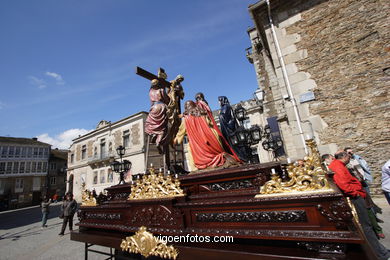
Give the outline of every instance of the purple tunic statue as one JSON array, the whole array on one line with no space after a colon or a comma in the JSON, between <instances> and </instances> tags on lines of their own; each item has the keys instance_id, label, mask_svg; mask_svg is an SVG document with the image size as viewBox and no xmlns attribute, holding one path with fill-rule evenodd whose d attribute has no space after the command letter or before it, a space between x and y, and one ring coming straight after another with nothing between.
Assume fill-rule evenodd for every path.
<instances>
[{"instance_id":1,"label":"purple tunic statue","mask_svg":"<svg viewBox=\"0 0 390 260\"><path fill-rule=\"evenodd\" d=\"M160 152L165 141L167 137L168 129L167 104L169 103L169 99L166 93L164 88L160 86L157 79L152 80L152 85L149 92L149 96L151 103L151 107L147 118L145 124L145 132L152 136L152 142L155 138L156 145Z\"/></svg>"}]
</instances>

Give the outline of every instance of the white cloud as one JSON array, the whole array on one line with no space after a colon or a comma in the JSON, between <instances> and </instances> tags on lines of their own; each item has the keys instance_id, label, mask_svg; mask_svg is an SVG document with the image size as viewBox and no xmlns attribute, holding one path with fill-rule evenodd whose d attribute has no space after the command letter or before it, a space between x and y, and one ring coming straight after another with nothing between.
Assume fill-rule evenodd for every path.
<instances>
[{"instance_id":1,"label":"white cloud","mask_svg":"<svg viewBox=\"0 0 390 260\"><path fill-rule=\"evenodd\" d=\"M79 129L69 129L53 137L49 136L49 134L47 133L42 134L38 136L37 137L39 141L44 142L50 144L55 148L64 149L69 149L70 145L72 144L72 140L76 138L80 135L83 135L93 130Z\"/></svg>"},{"instance_id":2,"label":"white cloud","mask_svg":"<svg viewBox=\"0 0 390 260\"><path fill-rule=\"evenodd\" d=\"M39 88L39 89L43 89L47 87L47 84L45 80L37 78L38 77L30 76L29 79L31 84Z\"/></svg>"},{"instance_id":3,"label":"white cloud","mask_svg":"<svg viewBox=\"0 0 390 260\"><path fill-rule=\"evenodd\" d=\"M47 76L54 78L56 81L57 85L64 85L65 83L65 82L60 74L54 72L50 72L48 71L44 74Z\"/></svg>"}]
</instances>

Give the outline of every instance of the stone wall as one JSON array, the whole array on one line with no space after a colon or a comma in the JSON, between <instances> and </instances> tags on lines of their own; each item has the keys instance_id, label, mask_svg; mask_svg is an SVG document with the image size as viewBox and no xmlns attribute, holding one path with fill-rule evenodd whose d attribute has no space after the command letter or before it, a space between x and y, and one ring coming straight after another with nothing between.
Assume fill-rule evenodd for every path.
<instances>
[{"instance_id":1,"label":"stone wall","mask_svg":"<svg viewBox=\"0 0 390 260\"><path fill-rule=\"evenodd\" d=\"M335 143L338 148L352 147L369 162L378 183L380 176L380 168L390 157L390 99L389 95L390 39L390 2L382 0L346 0L342 1L334 0L300 0L279 2L271 1L273 16L293 91L297 96L305 91L312 90L315 95L315 100L299 105L300 111L304 118L308 118L322 145L331 145ZM280 64L276 57L273 40L267 25L267 16L264 8L260 8L254 18L258 31L263 31L265 45L269 48L274 64L274 69L279 80L280 89L284 89L284 81L279 70ZM287 110L288 119L292 117Z\"/></svg>"},{"instance_id":2,"label":"stone wall","mask_svg":"<svg viewBox=\"0 0 390 260\"><path fill-rule=\"evenodd\" d=\"M362 155L372 167L376 177L380 177L380 168L390 157L390 101L389 90L390 86L389 75L384 74L384 69L390 66L390 17L390 2L386 1L364 0L347 0L341 1L333 0L319 3L302 12L302 20L287 29L287 34L298 33L301 37L301 41L297 43L298 49L305 49L309 52L307 58L298 62L299 70L308 72L315 80L318 87L315 90L317 101L309 105L311 113L320 115L329 126L320 135L322 142L336 142L340 148L348 146L355 148L356 152Z\"/></svg>"}]
</instances>

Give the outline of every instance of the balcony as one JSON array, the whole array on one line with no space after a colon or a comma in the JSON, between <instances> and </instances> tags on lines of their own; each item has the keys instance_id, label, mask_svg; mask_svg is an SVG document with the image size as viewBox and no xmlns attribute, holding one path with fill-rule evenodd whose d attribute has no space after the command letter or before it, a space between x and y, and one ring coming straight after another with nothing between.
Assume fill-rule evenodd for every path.
<instances>
[{"instance_id":1,"label":"balcony","mask_svg":"<svg viewBox=\"0 0 390 260\"><path fill-rule=\"evenodd\" d=\"M110 165L111 161L113 161L115 156L114 152L103 152L105 153L96 154L88 159L88 165L89 165L93 168L97 168L101 167L108 166Z\"/></svg>"}]
</instances>

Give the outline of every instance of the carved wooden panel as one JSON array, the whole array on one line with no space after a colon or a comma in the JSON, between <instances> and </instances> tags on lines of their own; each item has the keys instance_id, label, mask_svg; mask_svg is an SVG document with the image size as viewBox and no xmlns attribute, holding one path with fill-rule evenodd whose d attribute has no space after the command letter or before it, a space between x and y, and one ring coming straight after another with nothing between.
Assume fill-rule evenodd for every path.
<instances>
[{"instance_id":1,"label":"carved wooden panel","mask_svg":"<svg viewBox=\"0 0 390 260\"><path fill-rule=\"evenodd\" d=\"M195 214L197 222L250 222L275 223L275 222L279 223L306 222L307 220L306 212L303 210L292 210L288 211L269 211L247 212L234 212L212 213L199 213Z\"/></svg>"}]
</instances>

